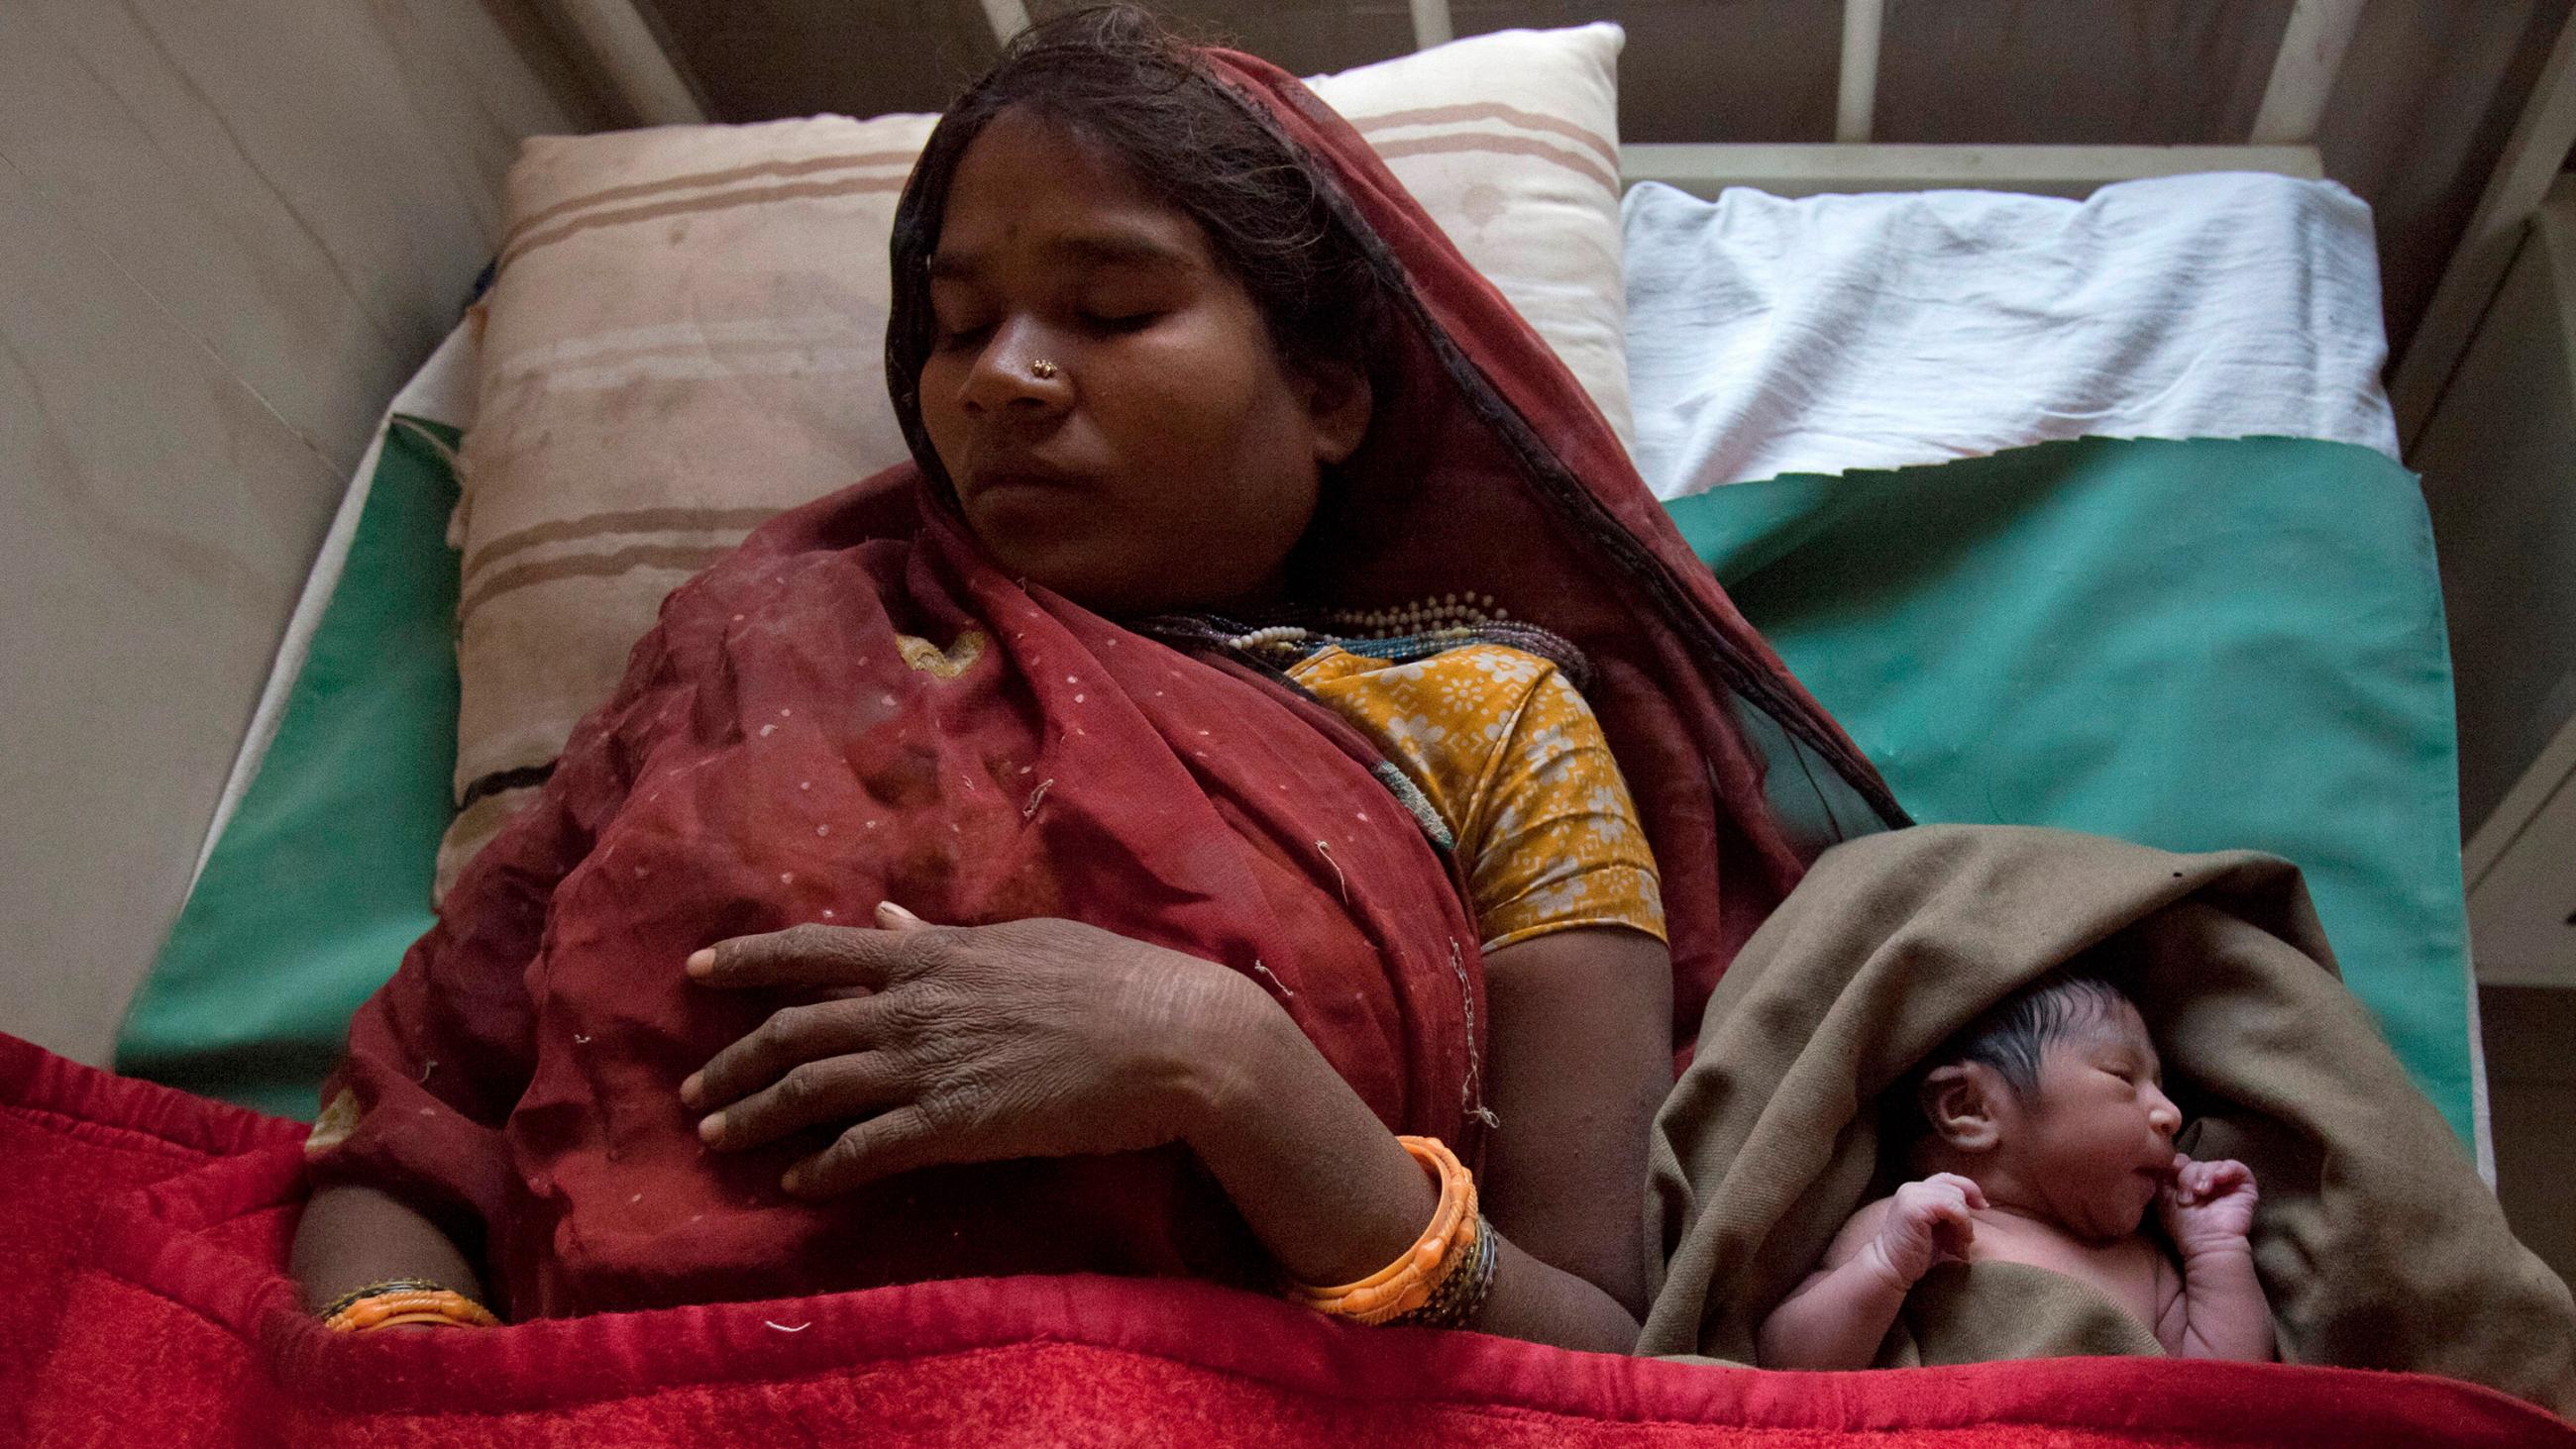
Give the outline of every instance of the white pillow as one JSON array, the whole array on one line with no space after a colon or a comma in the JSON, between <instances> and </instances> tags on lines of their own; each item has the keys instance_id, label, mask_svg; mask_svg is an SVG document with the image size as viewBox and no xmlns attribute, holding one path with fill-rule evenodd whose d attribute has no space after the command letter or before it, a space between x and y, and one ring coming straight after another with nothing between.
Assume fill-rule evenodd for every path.
<instances>
[{"instance_id":1,"label":"white pillow","mask_svg":"<svg viewBox=\"0 0 2576 1449\"><path fill-rule=\"evenodd\" d=\"M609 692L664 594L736 543L760 520L908 457L882 381L888 237L899 190L937 117L890 114L531 139L508 178L509 231L482 318L478 423L467 436L455 541L462 550L458 815L441 850L439 889L526 798L577 720ZM1317 81L1318 92L1355 121L1446 230L1562 355L1625 440L1629 425L1616 187L1615 64L1623 33L1602 23L1564 31L1488 34Z\"/></svg>"},{"instance_id":2,"label":"white pillow","mask_svg":"<svg viewBox=\"0 0 2576 1449\"><path fill-rule=\"evenodd\" d=\"M1651 182L1633 189L1625 205L1630 348L1639 430L1633 451L1650 486L1663 498L1790 473L1904 467L2076 436L2229 437L2266 434L2352 442L2397 456L2394 420L2378 378L2386 357L2376 252L2368 207L2336 183L2253 173L2209 173L2105 185L2085 201L1978 191L1780 197L1731 187L1712 203Z\"/></svg>"},{"instance_id":3,"label":"white pillow","mask_svg":"<svg viewBox=\"0 0 2576 1449\"><path fill-rule=\"evenodd\" d=\"M1604 414L1623 444L1633 445L1625 332L1616 73L1625 33L1615 24L1601 22L1570 29L1487 33L1340 74L1309 78L1308 86L1354 125L1460 249L1549 343Z\"/></svg>"}]
</instances>

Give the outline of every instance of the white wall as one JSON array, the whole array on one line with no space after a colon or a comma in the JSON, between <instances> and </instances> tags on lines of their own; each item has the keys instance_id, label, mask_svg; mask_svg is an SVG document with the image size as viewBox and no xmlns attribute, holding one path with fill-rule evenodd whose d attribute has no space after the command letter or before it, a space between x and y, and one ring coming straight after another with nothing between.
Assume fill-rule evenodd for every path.
<instances>
[{"instance_id":1,"label":"white wall","mask_svg":"<svg viewBox=\"0 0 2576 1449\"><path fill-rule=\"evenodd\" d=\"M104 1061L119 1012L180 907L200 840L306 568L382 404L452 324L498 236L500 180L523 135L594 128L592 101L514 0L0 0L0 718L0 1028L88 1062Z\"/></svg>"}]
</instances>

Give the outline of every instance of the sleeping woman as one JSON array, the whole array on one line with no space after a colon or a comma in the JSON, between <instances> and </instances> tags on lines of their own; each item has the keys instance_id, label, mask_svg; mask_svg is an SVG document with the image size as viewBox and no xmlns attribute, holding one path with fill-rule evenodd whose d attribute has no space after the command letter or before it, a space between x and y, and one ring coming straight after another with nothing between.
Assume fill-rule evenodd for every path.
<instances>
[{"instance_id":1,"label":"sleeping woman","mask_svg":"<svg viewBox=\"0 0 2576 1449\"><path fill-rule=\"evenodd\" d=\"M462 1325L1024 1272L1183 1275L1274 1293L1356 1321L1448 1324L1592 1350L1630 1350L1649 1283L1641 1207L1649 1120L1711 983L1812 853L1765 798L1791 780L1825 827L1896 815L1882 785L1696 566L1573 381L1330 111L1261 62L1181 45L1135 11L1110 8L1034 28L945 116L908 183L895 223L887 375L915 463L780 517L666 602L615 697L576 730L539 801L477 858L393 980L360 1011L308 1151L316 1189L293 1258L305 1303L340 1328Z\"/></svg>"}]
</instances>

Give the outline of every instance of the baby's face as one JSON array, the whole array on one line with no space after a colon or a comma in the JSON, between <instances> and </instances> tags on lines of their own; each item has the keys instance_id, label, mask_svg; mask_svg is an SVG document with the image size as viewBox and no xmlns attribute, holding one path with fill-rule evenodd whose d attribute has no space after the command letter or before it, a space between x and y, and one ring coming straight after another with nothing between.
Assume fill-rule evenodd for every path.
<instances>
[{"instance_id":1,"label":"baby's face","mask_svg":"<svg viewBox=\"0 0 2576 1449\"><path fill-rule=\"evenodd\" d=\"M2170 1172L2181 1114L2160 1088L2160 1060L2135 1008L2122 1001L2092 1021L2079 1023L2049 1044L2041 1060L2037 1090L2022 1107L2001 1145L2011 1154L2019 1174L2063 1227L2086 1240L2101 1241L2133 1235Z\"/></svg>"}]
</instances>

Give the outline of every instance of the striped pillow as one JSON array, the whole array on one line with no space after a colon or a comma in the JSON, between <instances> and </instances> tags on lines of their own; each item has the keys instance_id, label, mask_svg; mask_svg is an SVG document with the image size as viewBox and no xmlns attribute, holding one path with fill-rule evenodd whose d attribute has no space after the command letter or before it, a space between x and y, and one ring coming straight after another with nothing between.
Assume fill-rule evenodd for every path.
<instances>
[{"instance_id":1,"label":"striped pillow","mask_svg":"<svg viewBox=\"0 0 2576 1449\"><path fill-rule=\"evenodd\" d=\"M531 139L509 176L509 229L480 319L483 366L478 422L464 440L462 497L450 537L463 550L459 653L462 694L455 784L461 809L441 848L439 890L543 780L572 725L611 690L664 593L730 548L762 519L907 457L881 376L889 227L899 190L936 117L893 115ZM1376 147L1462 249L1558 351L1624 440L1630 436L1618 203L1615 64L1623 33L1598 23L1565 31L1488 34L1312 82Z\"/></svg>"}]
</instances>

